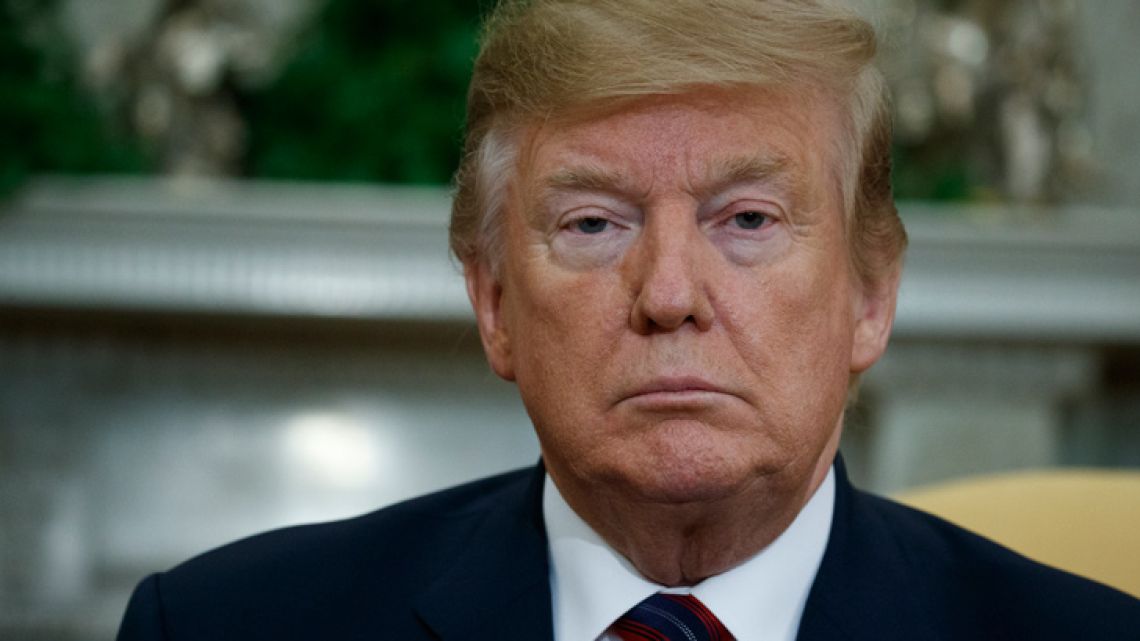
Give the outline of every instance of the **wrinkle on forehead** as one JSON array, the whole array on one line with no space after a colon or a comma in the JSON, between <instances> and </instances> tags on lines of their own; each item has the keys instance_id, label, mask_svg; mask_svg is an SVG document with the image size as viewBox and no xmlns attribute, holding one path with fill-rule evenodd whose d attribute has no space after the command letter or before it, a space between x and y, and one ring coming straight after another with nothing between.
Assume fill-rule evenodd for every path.
<instances>
[{"instance_id":1,"label":"wrinkle on forehead","mask_svg":"<svg viewBox=\"0 0 1140 641\"><path fill-rule=\"evenodd\" d=\"M614 105L612 109L599 108L542 120L529 127L517 176L528 192L523 198L543 198L555 192L592 191L625 197L640 202L648 200L662 173L684 180L684 187L699 203L735 185L763 183L786 194L793 212L810 212L820 208L827 200L827 194L811 187L810 175L834 175L828 166L832 151L820 135L829 124L805 121L806 110L796 107L804 102L816 102L816 92L752 88L709 88L698 93L651 96ZM631 146L633 138L615 134L628 131L665 132L666 137L692 138L693 112L708 114L708 126L733 126L732 118L745 118L751 122L740 135L756 135L755 149L727 151L696 147L673 150L665 155ZM566 139L575 140L553 167L536 166L542 146ZM574 132L592 132L592 136L574 137Z\"/></svg>"}]
</instances>

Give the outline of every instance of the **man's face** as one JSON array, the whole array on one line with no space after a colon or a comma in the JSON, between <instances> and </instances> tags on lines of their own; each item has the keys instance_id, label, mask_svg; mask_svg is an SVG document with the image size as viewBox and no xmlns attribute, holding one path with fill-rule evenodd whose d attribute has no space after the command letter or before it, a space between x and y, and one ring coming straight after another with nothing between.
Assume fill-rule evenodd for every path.
<instances>
[{"instance_id":1,"label":"man's face","mask_svg":"<svg viewBox=\"0 0 1140 641\"><path fill-rule=\"evenodd\" d=\"M557 484L619 492L637 500L671 502L708 501L768 484L802 491L829 461L836 442L850 373L867 368L882 353L893 312L893 281L887 296L866 294L851 270L832 152L840 130L831 102L773 90L715 90L698 94L647 98L595 117L532 128L521 147L520 165L504 220L505 252L499 281L485 266L468 266L468 283L491 365L498 374L517 383L540 440L547 467Z\"/></svg>"}]
</instances>

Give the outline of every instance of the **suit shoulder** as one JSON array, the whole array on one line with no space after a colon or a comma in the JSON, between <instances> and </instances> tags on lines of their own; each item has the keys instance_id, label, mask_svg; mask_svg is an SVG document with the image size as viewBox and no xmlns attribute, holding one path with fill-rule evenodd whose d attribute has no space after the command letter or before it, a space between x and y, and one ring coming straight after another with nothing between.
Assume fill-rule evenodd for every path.
<instances>
[{"instance_id":1,"label":"suit shoulder","mask_svg":"<svg viewBox=\"0 0 1140 641\"><path fill-rule=\"evenodd\" d=\"M167 574L211 573L215 569L227 573L236 568L265 570L278 563L286 563L294 567L307 561L323 566L335 559L361 553L368 557L387 554L399 556L410 548L425 547L437 550L448 539L461 535L465 522L474 522L489 512L510 504L510 495L522 494L533 469L527 468L499 474L393 504L366 514L342 520L286 527L257 534L225 545L193 558L170 570Z\"/></svg>"},{"instance_id":2,"label":"suit shoulder","mask_svg":"<svg viewBox=\"0 0 1140 641\"><path fill-rule=\"evenodd\" d=\"M878 519L913 572L922 574L935 603L955 603L971 609L985 627L1006 629L1008 638L1124 638L1140 629L1140 600L1099 583L1032 560L993 541L938 517L884 498L860 492L857 498L867 508L864 513Z\"/></svg>"},{"instance_id":3,"label":"suit shoulder","mask_svg":"<svg viewBox=\"0 0 1140 641\"><path fill-rule=\"evenodd\" d=\"M147 581L170 626L198 632L188 638L273 638L271 631L289 636L299 623L324 620L321 613L340 612L343 625L368 621L380 603L393 612L411 612L408 599L440 575L471 540L480 526L509 510L522 511L535 470L531 468L494 476L398 503L355 518L325 523L290 527L259 534L219 547L189 560Z\"/></svg>"}]
</instances>

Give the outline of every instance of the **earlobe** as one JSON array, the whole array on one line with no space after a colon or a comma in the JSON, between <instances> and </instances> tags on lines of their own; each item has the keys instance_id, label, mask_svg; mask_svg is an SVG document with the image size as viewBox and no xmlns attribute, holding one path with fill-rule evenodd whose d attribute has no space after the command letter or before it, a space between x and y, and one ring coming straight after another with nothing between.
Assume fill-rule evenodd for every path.
<instances>
[{"instance_id":1,"label":"earlobe","mask_svg":"<svg viewBox=\"0 0 1140 641\"><path fill-rule=\"evenodd\" d=\"M476 260L464 265L464 274L468 296L475 314L482 344L492 370L503 379L513 381L514 375L509 336L504 321L502 310L503 288L489 266L483 260Z\"/></svg>"},{"instance_id":2,"label":"earlobe","mask_svg":"<svg viewBox=\"0 0 1140 641\"><path fill-rule=\"evenodd\" d=\"M872 283L865 283L857 297L854 308L855 316L855 329L852 349L850 369L852 373L860 373L871 367L882 355L885 351L893 325L901 270L899 266L894 266L885 274Z\"/></svg>"}]
</instances>

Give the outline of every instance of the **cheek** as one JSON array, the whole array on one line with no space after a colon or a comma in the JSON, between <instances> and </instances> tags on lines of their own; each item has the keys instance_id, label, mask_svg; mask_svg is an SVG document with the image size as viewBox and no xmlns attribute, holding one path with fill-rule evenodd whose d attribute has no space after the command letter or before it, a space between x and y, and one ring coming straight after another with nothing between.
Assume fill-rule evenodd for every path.
<instances>
[{"instance_id":1,"label":"cheek","mask_svg":"<svg viewBox=\"0 0 1140 641\"><path fill-rule=\"evenodd\" d=\"M836 271L834 265L802 265L788 265L748 280L740 279L737 286L729 289L724 297L726 304L720 313L736 343L736 347L759 382L758 393L768 398L765 406L789 415L801 413L804 405L832 406L835 399L845 398L853 331L849 289L844 284L842 270Z\"/></svg>"},{"instance_id":2,"label":"cheek","mask_svg":"<svg viewBox=\"0 0 1140 641\"><path fill-rule=\"evenodd\" d=\"M528 406L533 401L542 403L545 408L555 404L553 411L566 412L586 399L597 398L597 394L567 393L567 389L585 389L598 379L597 373L606 365L605 355L612 353L621 329L629 321L621 315L622 305L614 288L589 274L576 274L545 265L540 269L536 260L529 269L516 272L520 276L504 300L505 321L510 335L517 385Z\"/></svg>"}]
</instances>

